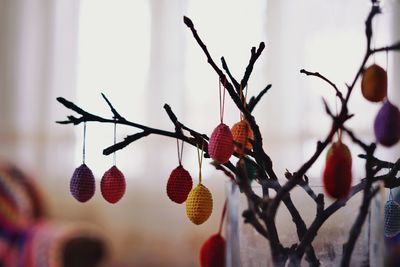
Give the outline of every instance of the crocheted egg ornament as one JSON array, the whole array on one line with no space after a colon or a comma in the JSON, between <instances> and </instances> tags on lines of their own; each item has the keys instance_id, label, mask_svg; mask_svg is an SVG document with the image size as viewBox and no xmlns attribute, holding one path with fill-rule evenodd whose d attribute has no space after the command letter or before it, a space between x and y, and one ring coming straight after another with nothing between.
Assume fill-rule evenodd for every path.
<instances>
[{"instance_id":1,"label":"crocheted egg ornament","mask_svg":"<svg viewBox=\"0 0 400 267\"><path fill-rule=\"evenodd\" d=\"M361 87L363 96L368 100L372 102L379 102L383 100L387 94L387 74L385 70L379 66L375 64L373 64L364 71L361 83Z\"/></svg>"},{"instance_id":2,"label":"crocheted egg ornament","mask_svg":"<svg viewBox=\"0 0 400 267\"><path fill-rule=\"evenodd\" d=\"M113 204L117 202L121 199L125 192L126 188L126 183L125 178L122 172L114 165L114 166L104 173L104 174L101 181L101 192L104 199Z\"/></svg>"},{"instance_id":3,"label":"crocheted egg ornament","mask_svg":"<svg viewBox=\"0 0 400 267\"><path fill-rule=\"evenodd\" d=\"M378 113L375 119L374 126L374 130L377 141L381 144L388 147L392 146L398 142L400 138L400 113L399 109L388 101L386 101L381 108Z\"/></svg>"},{"instance_id":4,"label":"crocheted egg ornament","mask_svg":"<svg viewBox=\"0 0 400 267\"><path fill-rule=\"evenodd\" d=\"M95 191L95 179L92 172L87 166L86 164L82 164L82 165L77 168L76 168L70 181L70 191L74 198L81 202L85 202L89 200L94 195Z\"/></svg>"},{"instance_id":5,"label":"crocheted egg ornament","mask_svg":"<svg viewBox=\"0 0 400 267\"><path fill-rule=\"evenodd\" d=\"M185 202L187 198L189 193L191 190L193 185L192 178L187 170L184 169L182 165L180 165L172 171L170 175L168 180L166 189L168 197L173 201L179 204Z\"/></svg>"},{"instance_id":6,"label":"crocheted egg ornament","mask_svg":"<svg viewBox=\"0 0 400 267\"><path fill-rule=\"evenodd\" d=\"M221 122L214 130L211 135L210 140L208 146L208 152L211 158L218 162L218 163L223 164L227 162L233 153L234 146L233 141L233 137L231 132L228 126Z\"/></svg>"},{"instance_id":7,"label":"crocheted egg ornament","mask_svg":"<svg viewBox=\"0 0 400 267\"><path fill-rule=\"evenodd\" d=\"M223 237L218 233L218 234L213 235L208 239L204 242L200 250L200 263L201 267L224 267L225 265L225 241Z\"/></svg>"},{"instance_id":8,"label":"crocheted egg ornament","mask_svg":"<svg viewBox=\"0 0 400 267\"><path fill-rule=\"evenodd\" d=\"M249 157L245 156L246 160L244 159L243 158L238 161L236 165L236 168L239 168L242 163L241 163L243 160L244 164L244 171L246 172L247 176L247 178L251 181L255 180L257 176L257 169L255 165L257 163L252 162L252 161ZM238 175L236 175L236 180L240 182L241 181L241 177Z\"/></svg>"},{"instance_id":9,"label":"crocheted egg ornament","mask_svg":"<svg viewBox=\"0 0 400 267\"><path fill-rule=\"evenodd\" d=\"M393 237L399 233L400 233L400 206L397 202L392 200L388 200L385 204L384 217L384 233L386 237Z\"/></svg>"},{"instance_id":10,"label":"crocheted egg ornament","mask_svg":"<svg viewBox=\"0 0 400 267\"><path fill-rule=\"evenodd\" d=\"M194 224L199 225L203 223L208 219L212 212L213 204L212 196L210 192L204 185L200 183L195 188L191 190L186 201L186 213L188 217Z\"/></svg>"},{"instance_id":11,"label":"crocheted egg ornament","mask_svg":"<svg viewBox=\"0 0 400 267\"><path fill-rule=\"evenodd\" d=\"M349 192L351 187L352 175L351 169L352 167L352 160L350 151L347 146L340 141L333 143L327 154L326 163L324 172L323 177L323 182L326 193L333 198L338 199L346 197Z\"/></svg>"},{"instance_id":12,"label":"crocheted egg ornament","mask_svg":"<svg viewBox=\"0 0 400 267\"><path fill-rule=\"evenodd\" d=\"M253 140L254 138L254 134L246 120L241 120L241 121L233 125L232 129L231 130L233 136L233 140L241 145L234 144L234 151L240 154L244 153L243 152L243 148L244 144L246 149L250 150L252 149L252 145L250 141L248 140Z\"/></svg>"}]
</instances>

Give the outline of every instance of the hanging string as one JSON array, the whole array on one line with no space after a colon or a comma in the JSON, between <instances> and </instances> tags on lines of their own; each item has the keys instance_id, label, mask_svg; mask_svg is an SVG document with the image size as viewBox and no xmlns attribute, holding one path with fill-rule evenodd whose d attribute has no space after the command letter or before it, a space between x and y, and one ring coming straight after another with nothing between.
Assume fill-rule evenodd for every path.
<instances>
[{"instance_id":1,"label":"hanging string","mask_svg":"<svg viewBox=\"0 0 400 267\"><path fill-rule=\"evenodd\" d=\"M386 51L386 73L388 70L388 60L389 62L388 55L388 51Z\"/></svg>"},{"instance_id":2,"label":"hanging string","mask_svg":"<svg viewBox=\"0 0 400 267\"><path fill-rule=\"evenodd\" d=\"M226 197L224 204L222 213L220 221L219 229L218 234L222 235L221 234L222 230L225 216L227 207L227 203L228 199Z\"/></svg>"},{"instance_id":3,"label":"hanging string","mask_svg":"<svg viewBox=\"0 0 400 267\"><path fill-rule=\"evenodd\" d=\"M390 188L389 200L393 200L392 189Z\"/></svg>"},{"instance_id":4,"label":"hanging string","mask_svg":"<svg viewBox=\"0 0 400 267\"><path fill-rule=\"evenodd\" d=\"M223 92L220 91L222 91L221 86L221 81L219 78L219 94L220 118L221 123L223 123L224 111L225 98L225 94L226 78L224 81L223 88Z\"/></svg>"},{"instance_id":5,"label":"hanging string","mask_svg":"<svg viewBox=\"0 0 400 267\"><path fill-rule=\"evenodd\" d=\"M85 164L86 156L86 120L84 123L83 141L83 164Z\"/></svg>"},{"instance_id":6,"label":"hanging string","mask_svg":"<svg viewBox=\"0 0 400 267\"><path fill-rule=\"evenodd\" d=\"M201 184L202 180L201 165L202 167L203 154L204 150L203 149L204 141L202 141L201 154L200 151L198 144L196 145L197 147L198 160L199 168L199 184Z\"/></svg>"},{"instance_id":7,"label":"hanging string","mask_svg":"<svg viewBox=\"0 0 400 267\"><path fill-rule=\"evenodd\" d=\"M337 102L338 100L335 94L335 112L337 117L338 115L338 104ZM341 140L341 136L340 132L339 134L340 130L339 128L337 132L336 131L338 140Z\"/></svg>"},{"instance_id":8,"label":"hanging string","mask_svg":"<svg viewBox=\"0 0 400 267\"><path fill-rule=\"evenodd\" d=\"M243 98L243 90L241 82L240 84L240 100L243 105L244 96ZM244 116L242 112L240 112L240 120L243 120L244 118ZM247 95L247 92L246 93Z\"/></svg>"},{"instance_id":9,"label":"hanging string","mask_svg":"<svg viewBox=\"0 0 400 267\"><path fill-rule=\"evenodd\" d=\"M177 150L178 158L179 166L183 165L182 164L183 152L184 141L182 140L181 146L179 146L179 140L178 138L176 139L177 143Z\"/></svg>"},{"instance_id":10,"label":"hanging string","mask_svg":"<svg viewBox=\"0 0 400 267\"><path fill-rule=\"evenodd\" d=\"M114 146L116 143L116 121L114 121L114 130L113 135L114 133L114 138L113 142L114 140ZM116 151L114 151L113 156L113 165L116 166Z\"/></svg>"}]
</instances>

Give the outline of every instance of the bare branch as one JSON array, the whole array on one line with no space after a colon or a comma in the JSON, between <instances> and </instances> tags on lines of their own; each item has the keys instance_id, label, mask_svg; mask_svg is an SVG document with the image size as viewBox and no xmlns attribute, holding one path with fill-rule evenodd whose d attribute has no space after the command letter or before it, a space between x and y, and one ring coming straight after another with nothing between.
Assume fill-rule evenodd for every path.
<instances>
[{"instance_id":1,"label":"bare branch","mask_svg":"<svg viewBox=\"0 0 400 267\"><path fill-rule=\"evenodd\" d=\"M319 73L320 72L310 72L304 69L301 69L300 72L308 76L314 76L319 78L326 82L330 85L332 86L336 93L336 95L343 103L344 99L342 94L335 84L327 78Z\"/></svg>"},{"instance_id":2,"label":"bare branch","mask_svg":"<svg viewBox=\"0 0 400 267\"><path fill-rule=\"evenodd\" d=\"M261 99L267 92L272 86L271 84L268 84L256 97L254 96L251 97L247 106L248 111L251 113L252 113L255 107Z\"/></svg>"}]
</instances>

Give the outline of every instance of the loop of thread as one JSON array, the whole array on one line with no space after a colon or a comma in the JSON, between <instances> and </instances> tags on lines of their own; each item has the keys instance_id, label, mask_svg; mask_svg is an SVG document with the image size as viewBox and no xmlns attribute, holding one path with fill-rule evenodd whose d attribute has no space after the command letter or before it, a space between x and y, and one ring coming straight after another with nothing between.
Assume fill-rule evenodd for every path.
<instances>
[{"instance_id":1,"label":"loop of thread","mask_svg":"<svg viewBox=\"0 0 400 267\"><path fill-rule=\"evenodd\" d=\"M116 121L114 121L114 133L113 131L114 137L114 146L116 143ZM116 151L114 151L113 156L113 164L115 167L116 163Z\"/></svg>"},{"instance_id":2,"label":"loop of thread","mask_svg":"<svg viewBox=\"0 0 400 267\"><path fill-rule=\"evenodd\" d=\"M335 94L335 112L337 117L338 115L338 104L337 102L338 100ZM340 129L338 129L336 133L337 133L337 137L339 141L341 138L340 132L339 134Z\"/></svg>"},{"instance_id":3,"label":"loop of thread","mask_svg":"<svg viewBox=\"0 0 400 267\"><path fill-rule=\"evenodd\" d=\"M390 189L389 200L393 200L392 189Z\"/></svg>"},{"instance_id":4,"label":"loop of thread","mask_svg":"<svg viewBox=\"0 0 400 267\"><path fill-rule=\"evenodd\" d=\"M83 141L83 160L82 158L83 164L85 164L86 154L86 120L84 123Z\"/></svg>"},{"instance_id":5,"label":"loop of thread","mask_svg":"<svg viewBox=\"0 0 400 267\"><path fill-rule=\"evenodd\" d=\"M202 177L201 170L202 163L203 157L203 143L202 141L201 155L200 152L198 144L196 145L197 147L198 160L199 168L199 184L201 184Z\"/></svg>"},{"instance_id":6,"label":"loop of thread","mask_svg":"<svg viewBox=\"0 0 400 267\"><path fill-rule=\"evenodd\" d=\"M180 148L179 145L179 140L178 138L176 139L177 143L177 149L178 159L179 165L182 165L183 150L184 142L182 139L181 143L182 141L181 146Z\"/></svg>"},{"instance_id":7,"label":"loop of thread","mask_svg":"<svg viewBox=\"0 0 400 267\"><path fill-rule=\"evenodd\" d=\"M388 60L389 62L388 57L388 51L386 51L386 73L388 70Z\"/></svg>"},{"instance_id":8,"label":"loop of thread","mask_svg":"<svg viewBox=\"0 0 400 267\"><path fill-rule=\"evenodd\" d=\"M219 78L219 96L220 112L220 120L222 124L223 122L224 111L225 97L225 93L226 79L224 80L223 89L223 94L221 91L221 81Z\"/></svg>"},{"instance_id":9,"label":"loop of thread","mask_svg":"<svg viewBox=\"0 0 400 267\"><path fill-rule=\"evenodd\" d=\"M224 204L222 213L220 221L219 229L218 233L221 234L223 226L223 224L226 212L227 204L228 199L226 197Z\"/></svg>"},{"instance_id":10,"label":"loop of thread","mask_svg":"<svg viewBox=\"0 0 400 267\"><path fill-rule=\"evenodd\" d=\"M246 98L247 100L248 87L248 83L246 86L245 90L245 94L243 95L242 83L241 85L240 83L240 98L242 104L243 104L245 111L247 108L247 103ZM240 120L243 120L244 119L244 115L241 111L240 113Z\"/></svg>"}]
</instances>

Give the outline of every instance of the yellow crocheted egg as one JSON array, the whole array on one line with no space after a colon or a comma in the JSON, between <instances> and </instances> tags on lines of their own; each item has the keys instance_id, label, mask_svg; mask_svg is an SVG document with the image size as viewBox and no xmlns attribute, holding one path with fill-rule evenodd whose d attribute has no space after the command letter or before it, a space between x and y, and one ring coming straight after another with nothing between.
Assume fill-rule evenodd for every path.
<instances>
[{"instance_id":1,"label":"yellow crocheted egg","mask_svg":"<svg viewBox=\"0 0 400 267\"><path fill-rule=\"evenodd\" d=\"M188 217L194 224L199 225L203 223L208 219L212 212L213 204L212 196L210 192L204 185L200 183L195 188L191 190L186 201L186 213Z\"/></svg>"},{"instance_id":2,"label":"yellow crocheted egg","mask_svg":"<svg viewBox=\"0 0 400 267\"><path fill-rule=\"evenodd\" d=\"M240 154L244 153L243 152L243 148L250 150L252 149L252 144L248 141L254 139L254 134L246 120L241 120L241 121L233 125L231 130L233 138L235 142L234 151ZM237 143L242 144L240 145L236 144Z\"/></svg>"}]
</instances>

